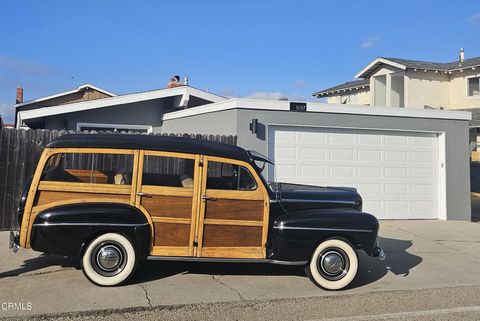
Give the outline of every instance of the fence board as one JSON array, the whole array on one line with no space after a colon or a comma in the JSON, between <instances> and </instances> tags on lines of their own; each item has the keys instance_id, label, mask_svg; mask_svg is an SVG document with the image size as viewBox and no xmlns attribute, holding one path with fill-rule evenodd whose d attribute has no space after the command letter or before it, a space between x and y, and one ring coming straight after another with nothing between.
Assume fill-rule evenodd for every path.
<instances>
[{"instance_id":1,"label":"fence board","mask_svg":"<svg viewBox=\"0 0 480 321\"><path fill-rule=\"evenodd\" d=\"M6 128L0 129L0 230L19 229L17 218L16 209L19 201L25 184L29 177L33 175L35 168L43 150L45 144L57 137L67 134L73 134L73 131L57 130L29 130ZM191 134L166 134L164 133L160 135L187 137L236 145L237 140L236 136L222 136ZM88 132L83 130L82 134L97 134L96 131Z\"/></svg>"}]
</instances>

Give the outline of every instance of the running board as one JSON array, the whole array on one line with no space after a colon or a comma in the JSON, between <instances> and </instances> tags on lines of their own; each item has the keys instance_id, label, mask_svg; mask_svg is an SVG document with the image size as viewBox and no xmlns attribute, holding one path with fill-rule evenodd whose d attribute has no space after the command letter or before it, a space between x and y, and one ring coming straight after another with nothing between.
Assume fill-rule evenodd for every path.
<instances>
[{"instance_id":1,"label":"running board","mask_svg":"<svg viewBox=\"0 0 480 321\"><path fill-rule=\"evenodd\" d=\"M163 256L148 256L146 260L171 261L196 262L205 262L228 263L262 263L282 265L306 265L308 261L283 261L264 259L241 259L219 258L207 258L185 257Z\"/></svg>"}]
</instances>

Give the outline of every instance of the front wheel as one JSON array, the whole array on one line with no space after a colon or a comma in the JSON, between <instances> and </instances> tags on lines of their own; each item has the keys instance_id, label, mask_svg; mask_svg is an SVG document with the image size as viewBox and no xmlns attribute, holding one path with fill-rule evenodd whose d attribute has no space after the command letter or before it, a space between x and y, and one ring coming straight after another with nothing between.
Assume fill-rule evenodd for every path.
<instances>
[{"instance_id":1,"label":"front wheel","mask_svg":"<svg viewBox=\"0 0 480 321\"><path fill-rule=\"evenodd\" d=\"M136 265L136 257L134 248L131 242L125 236L115 233L107 233L97 237L89 244L84 253L82 259L82 269L86 277L94 284L102 286L112 286L119 285L127 281L134 272Z\"/></svg>"},{"instance_id":2,"label":"front wheel","mask_svg":"<svg viewBox=\"0 0 480 321\"><path fill-rule=\"evenodd\" d=\"M355 249L346 241L338 239L328 239L320 244L315 250L313 254L310 262L306 269L308 275L312 281L321 287L330 290L338 290L347 286L354 278L358 269L358 258Z\"/></svg>"}]
</instances>

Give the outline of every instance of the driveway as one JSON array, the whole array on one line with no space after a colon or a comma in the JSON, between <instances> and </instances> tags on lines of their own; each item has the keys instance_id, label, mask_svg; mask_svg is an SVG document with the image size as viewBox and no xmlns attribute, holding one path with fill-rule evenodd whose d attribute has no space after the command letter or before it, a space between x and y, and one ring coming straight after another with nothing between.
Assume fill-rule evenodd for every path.
<instances>
[{"instance_id":1,"label":"driveway","mask_svg":"<svg viewBox=\"0 0 480 321\"><path fill-rule=\"evenodd\" d=\"M313 285L305 276L303 268L262 264L239 264L147 262L140 265L134 278L125 286L110 288L103 288L92 285L77 268L76 260L55 256L48 256L22 249L15 255L8 250L8 233L0 232L0 302L2 306L0 318L9 316L127 308L226 302L232 303L256 300L293 299L330 297L398 291L424 291L430 289L440 289L470 287L480 287L480 223L435 221L381 221L380 242L388 257L384 262L361 254L358 276L347 290L335 292L322 290ZM22 304L16 308L3 309L4 302Z\"/></svg>"}]
</instances>

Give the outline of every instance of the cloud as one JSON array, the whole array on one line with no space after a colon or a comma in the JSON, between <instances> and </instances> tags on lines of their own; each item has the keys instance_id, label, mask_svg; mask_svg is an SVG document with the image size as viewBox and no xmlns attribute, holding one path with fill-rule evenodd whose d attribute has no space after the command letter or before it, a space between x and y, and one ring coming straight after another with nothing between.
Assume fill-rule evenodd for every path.
<instances>
[{"instance_id":1,"label":"cloud","mask_svg":"<svg viewBox=\"0 0 480 321\"><path fill-rule=\"evenodd\" d=\"M236 97L235 92L233 89L229 88L222 88L224 89L220 89L219 94L224 97L228 98L232 98Z\"/></svg>"},{"instance_id":2,"label":"cloud","mask_svg":"<svg viewBox=\"0 0 480 321\"><path fill-rule=\"evenodd\" d=\"M49 76L57 74L57 71L49 66L35 62L36 61L25 60L12 57L4 56L0 56L0 70L26 76Z\"/></svg>"},{"instance_id":3,"label":"cloud","mask_svg":"<svg viewBox=\"0 0 480 321\"><path fill-rule=\"evenodd\" d=\"M361 48L366 49L370 48L377 44L381 39L379 36L369 36L368 39L361 43L360 46Z\"/></svg>"},{"instance_id":4,"label":"cloud","mask_svg":"<svg viewBox=\"0 0 480 321\"><path fill-rule=\"evenodd\" d=\"M14 123L14 119L15 111L13 104L8 104L0 103L0 116L2 119L4 123Z\"/></svg>"},{"instance_id":5,"label":"cloud","mask_svg":"<svg viewBox=\"0 0 480 321\"><path fill-rule=\"evenodd\" d=\"M299 79L294 82L294 87L304 87L306 86L306 82L302 79Z\"/></svg>"},{"instance_id":6,"label":"cloud","mask_svg":"<svg viewBox=\"0 0 480 321\"><path fill-rule=\"evenodd\" d=\"M480 12L474 14L469 18L469 22L472 24L480 24Z\"/></svg>"},{"instance_id":7,"label":"cloud","mask_svg":"<svg viewBox=\"0 0 480 321\"><path fill-rule=\"evenodd\" d=\"M258 99L271 100L278 100L285 99L288 97L287 96L280 92L263 92L257 91L255 92L245 98L249 98Z\"/></svg>"}]
</instances>

